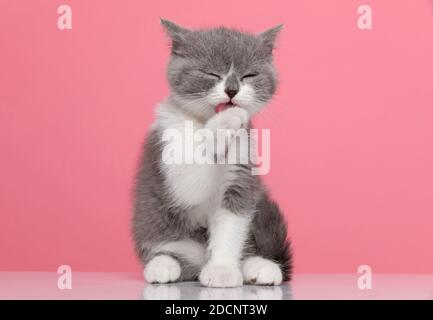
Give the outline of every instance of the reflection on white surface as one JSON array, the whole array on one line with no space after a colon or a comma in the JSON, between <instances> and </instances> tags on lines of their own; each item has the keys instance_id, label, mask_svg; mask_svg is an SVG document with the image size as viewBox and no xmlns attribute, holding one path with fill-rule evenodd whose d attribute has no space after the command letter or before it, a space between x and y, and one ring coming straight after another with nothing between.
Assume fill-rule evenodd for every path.
<instances>
[{"instance_id":1,"label":"reflection on white surface","mask_svg":"<svg viewBox=\"0 0 433 320\"><path fill-rule=\"evenodd\" d=\"M289 284L274 287L260 286L245 286L238 288L208 288L200 286L198 282L188 282L159 285L146 284L140 274L121 273L72 272L72 290L62 290L57 287L57 282L59 275L55 272L0 272L0 299L176 299L217 299L256 300L269 299L273 300L302 299L433 299L433 275L395 274L373 274L372 290L360 290L357 285L358 274L296 274L293 281Z\"/></svg>"},{"instance_id":2,"label":"reflection on white surface","mask_svg":"<svg viewBox=\"0 0 433 320\"><path fill-rule=\"evenodd\" d=\"M181 283L177 283L162 285L148 284L144 287L143 298L147 300L177 300L181 299L198 300L280 300L284 299L287 300L291 298L291 291L290 284L286 284L281 286L246 286L235 288L210 288L201 286L198 282L183 282Z\"/></svg>"}]
</instances>

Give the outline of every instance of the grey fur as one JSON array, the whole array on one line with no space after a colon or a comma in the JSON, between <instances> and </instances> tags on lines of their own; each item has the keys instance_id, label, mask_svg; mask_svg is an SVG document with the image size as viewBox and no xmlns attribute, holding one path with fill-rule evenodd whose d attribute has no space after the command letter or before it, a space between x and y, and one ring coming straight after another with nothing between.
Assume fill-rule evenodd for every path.
<instances>
[{"instance_id":1,"label":"grey fur","mask_svg":"<svg viewBox=\"0 0 433 320\"><path fill-rule=\"evenodd\" d=\"M181 99L188 101L203 98L215 85L217 78L209 74L223 74L233 67L234 75L231 86L235 87L243 76L253 73L253 77L247 78L255 90L257 99L264 103L272 97L276 87L276 75L272 62L272 50L274 41L281 27L274 28L258 36L224 28L219 28L208 30L191 31L165 20L161 20L172 40L172 55L168 69L168 77L172 93L170 98L174 101ZM150 132L147 138L135 183L134 198L133 235L137 254L145 265L154 255L152 251L157 245L169 241L190 239L206 245L208 238L207 229L194 224L187 218L190 210L195 208L182 207L173 201L171 192L167 188L164 173L160 165L162 149L161 138L161 129L156 126ZM290 245L287 239L286 223L276 204L271 200L259 177L251 174L251 164L233 166L233 171L237 178L227 188L224 194L222 206L237 214L255 212L244 256L257 255L273 260L281 266L284 280L290 280L292 267ZM182 269L181 280L196 279L200 271L200 266L194 266L180 256L175 256L181 264ZM208 118L213 115L197 109L187 111Z\"/></svg>"}]
</instances>

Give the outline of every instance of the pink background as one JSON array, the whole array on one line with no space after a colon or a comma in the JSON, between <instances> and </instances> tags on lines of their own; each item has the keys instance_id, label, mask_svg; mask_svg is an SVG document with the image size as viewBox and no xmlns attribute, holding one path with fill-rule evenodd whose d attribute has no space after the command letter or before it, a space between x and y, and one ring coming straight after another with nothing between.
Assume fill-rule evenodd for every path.
<instances>
[{"instance_id":1,"label":"pink background","mask_svg":"<svg viewBox=\"0 0 433 320\"><path fill-rule=\"evenodd\" d=\"M190 27L226 25L257 32L280 23L286 24L275 53L281 80L278 94L266 112L255 121L258 127L271 129L271 172L265 179L290 221L290 232L294 247L296 272L355 272L360 264L369 264L376 272L433 272L433 0L326 1L235 1L231 0L207 1L103 1L89 0L48 1L0 0L0 270L56 270L60 264L70 264L74 270L138 271L140 267L135 258L130 239L131 184L143 139L153 118L155 104L168 94L165 72L168 55L167 42L158 19L164 17ZM373 31L362 31L357 28L357 7L361 4L371 4L373 11ZM65 3L71 5L73 12L73 31L57 30L57 7Z\"/></svg>"}]
</instances>

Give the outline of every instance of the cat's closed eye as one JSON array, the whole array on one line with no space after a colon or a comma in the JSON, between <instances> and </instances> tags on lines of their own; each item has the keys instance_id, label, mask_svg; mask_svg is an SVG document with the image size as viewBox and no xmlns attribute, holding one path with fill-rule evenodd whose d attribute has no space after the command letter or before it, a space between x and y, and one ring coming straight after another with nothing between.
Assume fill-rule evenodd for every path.
<instances>
[{"instance_id":1,"label":"cat's closed eye","mask_svg":"<svg viewBox=\"0 0 433 320\"><path fill-rule=\"evenodd\" d=\"M222 79L221 76L215 73L202 70L198 70L202 73L207 76L215 79L220 80Z\"/></svg>"},{"instance_id":2,"label":"cat's closed eye","mask_svg":"<svg viewBox=\"0 0 433 320\"><path fill-rule=\"evenodd\" d=\"M241 81L242 81L248 78L252 78L257 76L259 74L257 73L248 73L250 74L246 74L241 77Z\"/></svg>"}]
</instances>

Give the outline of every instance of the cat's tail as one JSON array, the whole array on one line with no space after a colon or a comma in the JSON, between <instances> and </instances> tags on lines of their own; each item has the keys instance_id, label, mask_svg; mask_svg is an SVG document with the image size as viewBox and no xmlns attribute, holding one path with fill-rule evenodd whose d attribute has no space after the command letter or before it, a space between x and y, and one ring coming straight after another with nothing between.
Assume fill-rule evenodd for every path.
<instances>
[{"instance_id":1,"label":"cat's tail","mask_svg":"<svg viewBox=\"0 0 433 320\"><path fill-rule=\"evenodd\" d=\"M257 212L252 223L252 241L256 251L256 254L262 257L273 261L279 264L283 275L283 280L287 281L291 279L292 271L292 255L290 242L287 236L287 224L277 204L269 198L269 197L266 193L257 205Z\"/></svg>"}]
</instances>

